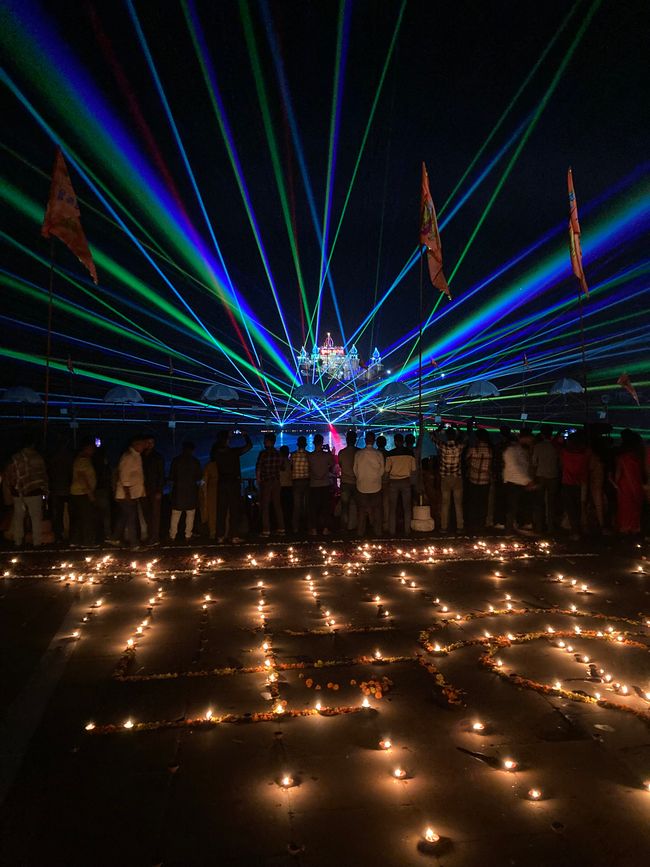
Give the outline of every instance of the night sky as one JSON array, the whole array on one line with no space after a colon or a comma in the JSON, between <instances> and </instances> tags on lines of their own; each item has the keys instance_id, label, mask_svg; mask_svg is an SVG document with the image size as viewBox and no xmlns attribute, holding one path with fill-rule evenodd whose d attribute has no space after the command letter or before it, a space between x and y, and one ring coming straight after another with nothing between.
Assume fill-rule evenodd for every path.
<instances>
[{"instance_id":1,"label":"night sky","mask_svg":"<svg viewBox=\"0 0 650 867\"><path fill-rule=\"evenodd\" d=\"M3 86L2 175L13 191L2 207L2 387L23 383L42 390L42 366L15 353L44 356L48 248L32 206L45 210L55 145L60 144L68 161L89 243L143 284L245 359L256 355L249 341L244 350L214 286L206 285L205 257L227 287L215 240L240 301L272 335L270 348L253 339L265 374L287 387L293 363L284 328L296 353L305 339L300 288L284 216L293 228L308 307L315 308L322 255L301 170L307 171L320 232L323 227L329 168L331 195L326 232L331 249L391 41L396 38L331 262L339 314L325 280L318 338L326 331L348 339L393 282L417 247L420 164L425 159L440 220L446 273L449 277L524 136L523 146L452 281L453 302L442 302L426 338L426 356L437 357L459 384L486 372L507 382L525 351L534 357L538 336L550 325L559 325L552 348L539 349L539 382L576 371L576 338L562 335L577 322L577 303L558 321L553 306L577 295L566 248L566 169L572 164L582 224L585 271L592 287L637 269L592 296L590 369L600 388L609 388L625 365L641 383L648 340L639 342L639 326L649 325L648 264L649 5L639 2L407 2L380 0L301 2L108 2L44 3L4 0L0 30L6 75ZM186 356L175 360L178 392L196 398L207 381L237 382L239 372L216 347L179 325L96 259L100 278L97 294L112 306L110 311L78 287L92 288L83 267L58 243L56 261L77 286L57 274L56 296L151 336L160 346L135 344L61 309L55 309L53 356L96 374L119 368L119 378L140 387L161 387L170 347ZM399 344L418 323L418 267L398 284L357 341L363 359L376 344L398 372L414 343ZM211 91L228 125L284 319L278 313L187 23L192 23L217 87ZM505 321L514 327L499 341L499 361L488 364L479 349L464 357L465 342L495 332ZM159 272L112 216L83 172L90 172L132 234L146 244ZM531 277L539 263L565 250L561 270L538 283ZM508 106L509 112L460 189L442 206ZM445 218L503 148L504 154L446 225ZM261 105L277 146L275 163L286 192L283 212ZM79 376L79 393L98 398L109 384ZM181 152L144 49L146 45L182 146ZM494 274L545 236L547 240L504 274ZM608 332L620 351L620 360L603 363ZM335 70L340 71L335 131L331 136ZM437 299L437 291L425 283L426 314ZM212 238L187 166L190 167L213 232ZM517 99L511 102L546 49L546 54ZM55 390L65 391L65 376L55 373ZM28 109L25 100L50 128L49 134ZM158 189L157 205L142 191ZM115 153L134 169L128 177ZM635 207L627 222L615 215ZM581 37L576 36L591 12L593 16ZM589 249L602 225L598 249ZM279 68L288 87L283 98Z\"/></svg>"}]
</instances>

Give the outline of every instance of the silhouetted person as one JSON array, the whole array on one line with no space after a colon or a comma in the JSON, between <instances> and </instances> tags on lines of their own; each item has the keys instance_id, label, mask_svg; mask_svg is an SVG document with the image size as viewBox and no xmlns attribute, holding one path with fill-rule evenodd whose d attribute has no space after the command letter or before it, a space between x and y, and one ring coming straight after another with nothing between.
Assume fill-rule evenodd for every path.
<instances>
[{"instance_id":1,"label":"silhouetted person","mask_svg":"<svg viewBox=\"0 0 650 867\"><path fill-rule=\"evenodd\" d=\"M416 470L416 462L412 453L404 446L404 436L397 432L394 437L395 448L388 452L386 463L386 472L389 483L389 534L394 537L396 533L398 501L401 503L404 519L404 534L410 536L412 494L411 479Z\"/></svg>"},{"instance_id":2,"label":"silhouetted person","mask_svg":"<svg viewBox=\"0 0 650 867\"><path fill-rule=\"evenodd\" d=\"M266 433L264 437L264 449L259 453L256 465L256 478L260 494L260 505L262 516L262 535L266 536L270 535L270 510L272 506L278 532L284 535L284 518L282 510L280 477L283 461L283 457L275 447L276 437L274 433Z\"/></svg>"},{"instance_id":3,"label":"silhouetted person","mask_svg":"<svg viewBox=\"0 0 650 867\"><path fill-rule=\"evenodd\" d=\"M293 496L292 474L289 445L282 445L279 450L282 457L282 465L280 471L281 502L285 529L287 531L291 528L292 520Z\"/></svg>"},{"instance_id":4,"label":"silhouetted person","mask_svg":"<svg viewBox=\"0 0 650 867\"><path fill-rule=\"evenodd\" d=\"M70 490L70 545L88 547L95 545L96 518L95 511L95 493L97 482L96 474L92 460L95 450L94 439L84 439L73 463L72 472L72 480Z\"/></svg>"},{"instance_id":5,"label":"silhouetted person","mask_svg":"<svg viewBox=\"0 0 650 867\"><path fill-rule=\"evenodd\" d=\"M493 466L493 450L488 432L483 428L477 428L475 435L475 443L466 450L465 462L467 481L467 498L465 511L468 527L472 533L479 533L485 530L488 507L490 485L492 480Z\"/></svg>"},{"instance_id":6,"label":"silhouetted person","mask_svg":"<svg viewBox=\"0 0 650 867\"><path fill-rule=\"evenodd\" d=\"M309 454L306 450L307 438L301 435L297 439L297 449L291 455L292 492L293 496L292 523L293 534L297 534L306 527L308 520L310 478L309 477Z\"/></svg>"},{"instance_id":7,"label":"silhouetted person","mask_svg":"<svg viewBox=\"0 0 650 867\"><path fill-rule=\"evenodd\" d=\"M354 472L354 463L355 455L359 450L356 445L357 437L356 431L351 430L346 433L346 446L338 452L338 461L340 469L340 490L341 524L342 529L350 531L353 527L350 517L350 507L355 502L356 488L356 478Z\"/></svg>"},{"instance_id":8,"label":"silhouetted person","mask_svg":"<svg viewBox=\"0 0 650 867\"><path fill-rule=\"evenodd\" d=\"M95 502L96 538L101 542L111 539L112 517L112 472L107 457L105 448L101 445L95 449L93 457L93 465L96 477Z\"/></svg>"},{"instance_id":9,"label":"silhouetted person","mask_svg":"<svg viewBox=\"0 0 650 867\"><path fill-rule=\"evenodd\" d=\"M144 476L141 455L146 443L142 437L137 436L132 439L128 448L122 455L118 465L115 498L118 509L118 515L115 528L114 539L108 541L112 544L119 544L126 539L133 549L138 547L138 504L145 494Z\"/></svg>"},{"instance_id":10,"label":"silhouetted person","mask_svg":"<svg viewBox=\"0 0 650 867\"><path fill-rule=\"evenodd\" d=\"M147 436L145 440L145 447L142 454L142 459L145 487L145 496L142 502L147 529L147 542L151 545L158 545L160 536L161 504L165 481L165 467L163 455L155 449L155 437Z\"/></svg>"},{"instance_id":11,"label":"silhouetted person","mask_svg":"<svg viewBox=\"0 0 650 867\"><path fill-rule=\"evenodd\" d=\"M48 502L48 509L55 541L60 544L64 538L64 522L65 506L69 505L70 489L72 478L72 468L74 455L66 437L59 434L54 450L48 454L46 462L49 487Z\"/></svg>"},{"instance_id":12,"label":"silhouetted person","mask_svg":"<svg viewBox=\"0 0 650 867\"><path fill-rule=\"evenodd\" d=\"M314 445L314 452L307 453L309 466L309 500L310 522L310 534L315 535L319 530L328 535L331 516L331 487L330 474L335 464L335 460L330 451L324 449L322 434L316 434L313 439Z\"/></svg>"},{"instance_id":13,"label":"silhouetted person","mask_svg":"<svg viewBox=\"0 0 650 867\"><path fill-rule=\"evenodd\" d=\"M555 515L557 507L557 497L559 485L559 462L558 451L552 440L552 426L544 425L540 431L540 435L532 446L531 461L532 472L537 488L534 504L533 515L534 528L536 532L543 533L545 524L549 534L555 531Z\"/></svg>"},{"instance_id":14,"label":"silhouetted person","mask_svg":"<svg viewBox=\"0 0 650 867\"><path fill-rule=\"evenodd\" d=\"M35 435L30 433L26 435L25 444L21 450L13 455L8 468L9 485L13 499L13 515L12 532L14 543L18 548L23 545L24 536L25 511L29 513L32 526L33 547L40 547L42 540L43 497L48 494L48 477L45 461L35 445Z\"/></svg>"},{"instance_id":15,"label":"silhouetted person","mask_svg":"<svg viewBox=\"0 0 650 867\"><path fill-rule=\"evenodd\" d=\"M182 453L173 458L170 469L170 480L172 485L171 496L171 516L169 536L172 542L176 539L179 521L182 513L185 513L185 541L191 540L198 498L198 486L202 479L201 462L193 455L195 447L194 443L187 441L182 444Z\"/></svg>"},{"instance_id":16,"label":"silhouetted person","mask_svg":"<svg viewBox=\"0 0 650 867\"><path fill-rule=\"evenodd\" d=\"M224 542L227 534L234 543L243 541L238 535L240 528L241 498L241 476L240 457L252 449L252 442L247 433L243 434L245 445L236 447L230 446L231 434L229 430L219 431L215 445L214 454L218 474L217 491L217 532L218 542Z\"/></svg>"},{"instance_id":17,"label":"silhouetted person","mask_svg":"<svg viewBox=\"0 0 650 867\"><path fill-rule=\"evenodd\" d=\"M366 522L369 517L376 538L381 535L382 521L382 485L385 468L384 454L374 448L375 436L373 432L368 431L365 436L365 448L358 450L354 460L354 471L356 479L356 498L358 513L357 527L359 536L364 536L366 528Z\"/></svg>"}]
</instances>

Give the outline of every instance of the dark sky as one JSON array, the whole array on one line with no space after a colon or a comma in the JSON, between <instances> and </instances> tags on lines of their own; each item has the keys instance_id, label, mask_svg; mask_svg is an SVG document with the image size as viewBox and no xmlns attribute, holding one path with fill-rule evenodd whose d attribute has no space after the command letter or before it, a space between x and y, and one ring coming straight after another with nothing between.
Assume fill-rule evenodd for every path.
<instances>
[{"instance_id":1,"label":"dark sky","mask_svg":"<svg viewBox=\"0 0 650 867\"><path fill-rule=\"evenodd\" d=\"M332 263L332 272L347 332L355 328L372 306L377 275L380 296L416 247L420 162L427 161L434 201L440 207L572 7L568 2L408 2L405 14ZM648 159L649 5L641 0L605 0L597 11L454 282L457 297L566 218L565 168L573 163L580 203L585 207ZM279 321L179 3L138 0L135 7L233 281L260 319L280 334ZM65 48L59 58L73 57L126 128L155 172L159 172L134 117L135 106L147 123L200 237L209 244L204 222L125 2L28 3L6 2L4 12L43 36L38 24L51 29ZM298 288L237 2L198 2L197 9L295 349L302 343ZM277 0L268 4L284 64L320 221L323 213L339 3ZM332 203L331 239L340 215L400 5L394 0L351 1ZM270 115L280 148L280 162L294 209L300 255L310 302L315 300L320 256L259 5L249 4L269 100ZM105 182L123 196L100 151L79 136L70 113L65 123L55 107L56 97L45 94L29 76L29 63L2 27L7 73L63 138ZM583 0L469 179L475 176L538 105L591 4ZM50 172L54 144L8 91L3 92L2 142L45 173ZM86 236L168 299L170 292L128 239L81 203ZM413 270L377 316L372 341L387 347L416 324L417 273ZM446 271L452 269L505 166L504 160L443 232ZM177 274L177 286L221 339L238 346L222 309ZM45 203L49 180L2 150L3 174L34 200ZM21 243L46 252L32 222L3 205L2 229ZM2 258L7 268L43 286L48 274L3 240ZM4 289L8 315L36 325L43 321L44 306L28 308L18 295ZM26 331L10 325L3 329L2 345L24 349ZM73 168L72 176L79 198L103 208ZM323 309L322 330L339 331L328 294ZM10 362L5 367L6 377L27 382L34 372ZM79 325L62 318L55 325L62 333L79 334ZM146 211L124 199L135 216L151 229ZM64 337L56 339L55 355L70 352ZM371 350L369 331L358 347L364 357ZM60 261L81 273L65 250ZM206 350L190 345L187 349L200 360ZM112 55L123 76L123 86L108 55ZM89 352L75 345L72 351L83 359ZM467 305L457 317L472 315Z\"/></svg>"}]
</instances>

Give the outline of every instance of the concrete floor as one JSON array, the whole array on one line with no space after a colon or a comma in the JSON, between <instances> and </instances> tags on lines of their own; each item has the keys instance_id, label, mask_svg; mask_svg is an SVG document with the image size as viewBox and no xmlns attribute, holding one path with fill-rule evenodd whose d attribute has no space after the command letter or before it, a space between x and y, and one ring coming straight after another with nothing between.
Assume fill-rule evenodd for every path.
<instances>
[{"instance_id":1,"label":"concrete floor","mask_svg":"<svg viewBox=\"0 0 650 867\"><path fill-rule=\"evenodd\" d=\"M529 543L487 540L483 548L470 541L437 543L434 552L418 541L398 553L394 545L363 549L331 540L325 547L274 545L232 548L162 549L147 556L75 552L0 554L0 715L0 865L121 865L235 865L245 867L348 865L478 867L642 867L650 855L650 702L644 696L650 689L650 565L644 548L573 553ZM504 670L550 686L558 678L566 691L600 695L637 713L572 700L566 693L525 690L477 664L486 646L469 645L442 656L425 653L418 639L424 629L442 646L481 637L544 631L548 628L574 632L572 653L543 638L500 648ZM363 711L360 682L386 676L393 682L389 692ZM462 705L450 706L433 676L417 660L434 661L448 683L462 691ZM629 687L627 695L591 675L583 656ZM577 635L581 631L615 629L635 644ZM343 707L349 714L291 716L291 711L312 710L319 699L323 707ZM272 698L262 667L267 656L278 673L278 695ZM239 721L192 724L208 711ZM258 723L250 714L267 714L286 700L286 713ZM427 848L422 835L431 826L442 840ZM515 612L465 619L466 615L504 610L509 601ZM129 661L121 681L112 676L121 658ZM277 783L286 772L298 784L285 790ZM128 638L136 638L135 655L123 656ZM514 773L501 769L508 756L519 763ZM310 574L321 604L318 608L305 577ZM533 803L526 793L540 788L544 798ZM266 625L262 631L258 602L263 598ZM398 765L408 774L402 781L391 775ZM483 734L471 730L477 719L486 724ZM379 741L388 736L393 748L381 751ZM154 722L164 724L147 731L137 727ZM273 655L260 649L266 635ZM148 617L141 636L134 630Z\"/></svg>"}]
</instances>

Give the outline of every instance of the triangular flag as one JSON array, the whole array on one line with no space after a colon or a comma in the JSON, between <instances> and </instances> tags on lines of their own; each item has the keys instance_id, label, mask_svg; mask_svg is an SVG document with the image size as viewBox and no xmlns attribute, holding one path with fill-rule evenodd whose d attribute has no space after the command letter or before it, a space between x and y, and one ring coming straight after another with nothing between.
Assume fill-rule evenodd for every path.
<instances>
[{"instance_id":1,"label":"triangular flag","mask_svg":"<svg viewBox=\"0 0 650 867\"><path fill-rule=\"evenodd\" d=\"M572 169L569 167L567 179L568 185L569 209L569 243L570 255L573 272L580 283L581 288L584 294L588 296L589 292L583 268L580 238L581 232L578 217L577 203L573 183Z\"/></svg>"},{"instance_id":2,"label":"triangular flag","mask_svg":"<svg viewBox=\"0 0 650 867\"><path fill-rule=\"evenodd\" d=\"M80 220L80 213L75 195L61 150L57 148L53 170L50 193L41 233L46 239L54 236L60 239L88 270L94 283L98 283L97 274L94 263Z\"/></svg>"},{"instance_id":3,"label":"triangular flag","mask_svg":"<svg viewBox=\"0 0 650 867\"><path fill-rule=\"evenodd\" d=\"M434 206L429 187L428 176L424 161L422 167L421 191L420 227L419 236L420 244L425 246L427 250L427 260L430 278L433 286L451 298L451 294L443 271L442 252L441 243Z\"/></svg>"},{"instance_id":4,"label":"triangular flag","mask_svg":"<svg viewBox=\"0 0 650 867\"><path fill-rule=\"evenodd\" d=\"M617 379L617 384L627 391L632 397L638 406L640 406L638 395L634 387L628 374L625 372Z\"/></svg>"}]
</instances>

